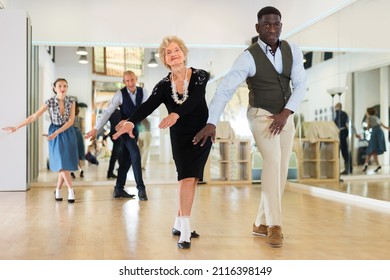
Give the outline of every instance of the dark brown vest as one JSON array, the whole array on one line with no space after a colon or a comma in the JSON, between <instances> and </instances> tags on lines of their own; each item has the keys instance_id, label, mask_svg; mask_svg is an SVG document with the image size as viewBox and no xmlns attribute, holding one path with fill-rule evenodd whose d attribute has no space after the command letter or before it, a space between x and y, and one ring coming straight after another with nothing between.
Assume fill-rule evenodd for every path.
<instances>
[{"instance_id":1,"label":"dark brown vest","mask_svg":"<svg viewBox=\"0 0 390 280\"><path fill-rule=\"evenodd\" d=\"M252 77L248 77L246 81L249 89L249 102L250 106L264 109L274 114L280 113L282 111L291 95L290 79L293 60L290 45L285 41L281 41L280 46L282 57L283 69L281 74L278 73L257 42L251 45L247 50L250 52L254 59L256 68L256 74Z\"/></svg>"}]
</instances>

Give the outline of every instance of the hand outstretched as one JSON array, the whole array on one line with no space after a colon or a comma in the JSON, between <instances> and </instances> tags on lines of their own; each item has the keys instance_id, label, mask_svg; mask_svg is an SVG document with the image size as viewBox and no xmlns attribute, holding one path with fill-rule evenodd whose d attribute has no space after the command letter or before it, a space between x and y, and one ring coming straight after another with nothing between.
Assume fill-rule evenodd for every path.
<instances>
[{"instance_id":1,"label":"hand outstretched","mask_svg":"<svg viewBox=\"0 0 390 280\"><path fill-rule=\"evenodd\" d=\"M17 130L16 127L5 127L1 129L4 130L8 132L8 133L12 133L16 131Z\"/></svg>"},{"instance_id":2,"label":"hand outstretched","mask_svg":"<svg viewBox=\"0 0 390 280\"><path fill-rule=\"evenodd\" d=\"M125 121L121 121L115 128L117 132L111 137L115 140L119 138L122 134L128 133L131 138L133 138L135 137L133 133L134 124L131 122Z\"/></svg>"}]
</instances>

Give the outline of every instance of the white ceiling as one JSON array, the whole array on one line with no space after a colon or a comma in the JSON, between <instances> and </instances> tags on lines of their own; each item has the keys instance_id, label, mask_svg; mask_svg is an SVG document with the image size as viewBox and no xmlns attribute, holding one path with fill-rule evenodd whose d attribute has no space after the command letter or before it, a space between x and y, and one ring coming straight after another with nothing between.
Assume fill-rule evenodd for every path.
<instances>
[{"instance_id":1,"label":"white ceiling","mask_svg":"<svg viewBox=\"0 0 390 280\"><path fill-rule=\"evenodd\" d=\"M190 47L221 47L244 48L249 42L251 37L256 35L255 27L257 11L267 5L278 7L282 14L283 30L282 37L296 42L305 50L323 50L372 51L381 52L390 50L390 40L383 33L390 25L390 18L388 14L390 7L390 1L386 0L273 0L164 0L82 0L0 0L7 9L22 9L27 11L31 18L33 29L33 40L35 44L64 46L73 45L109 45L157 47L162 37L171 34L175 34L183 38Z\"/></svg>"}]
</instances>

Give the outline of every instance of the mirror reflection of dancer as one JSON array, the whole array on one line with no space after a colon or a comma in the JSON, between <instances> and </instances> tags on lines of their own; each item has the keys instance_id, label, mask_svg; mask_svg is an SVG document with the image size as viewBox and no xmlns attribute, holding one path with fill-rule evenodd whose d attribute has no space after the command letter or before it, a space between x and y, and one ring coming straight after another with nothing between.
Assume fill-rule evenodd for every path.
<instances>
[{"instance_id":1,"label":"mirror reflection of dancer","mask_svg":"<svg viewBox=\"0 0 390 280\"><path fill-rule=\"evenodd\" d=\"M386 146L384 134L381 128L382 127L389 130L390 128L384 125L381 121L376 115L376 111L375 108L367 108L366 115L367 129L371 129L371 134L367 149L367 154L365 160L364 166L362 172L366 172L368 168L368 164L372 156L377 167L373 172L378 172L381 168L381 166L378 159L378 155L383 154L386 150Z\"/></svg>"},{"instance_id":2,"label":"mirror reflection of dancer","mask_svg":"<svg viewBox=\"0 0 390 280\"><path fill-rule=\"evenodd\" d=\"M58 172L58 177L57 186L55 192L55 201L63 201L61 190L64 181L68 188L68 202L73 203L75 200L75 195L72 186L72 181L70 172L78 170L78 153L77 140L73 125L75 117L75 101L66 95L68 90L68 84L66 80L62 78L58 78L54 83L53 91L57 95L45 101L45 104L40 107L38 111L31 115L21 123L15 127L6 127L2 129L12 133L21 128L35 121L48 109L51 122L47 138L49 146L49 167L51 171Z\"/></svg>"},{"instance_id":3,"label":"mirror reflection of dancer","mask_svg":"<svg viewBox=\"0 0 390 280\"><path fill-rule=\"evenodd\" d=\"M125 71L123 74L123 82L125 86L114 94L109 105L98 120L97 119L95 127L85 135L85 139L96 138L97 132L106 124L110 117L119 106L122 120L128 119L142 103L146 101L148 97L147 91L143 88L137 86L138 79L133 71ZM132 167L139 200L147 201L148 197L146 193L146 188L143 179L141 165L141 157L138 145L137 146L138 131L136 127L133 132L136 138L130 138L129 135L123 135L119 160L119 167L113 194L113 198L132 198L136 195L128 194L124 189L127 178L127 174L131 167Z\"/></svg>"},{"instance_id":4,"label":"mirror reflection of dancer","mask_svg":"<svg viewBox=\"0 0 390 280\"><path fill-rule=\"evenodd\" d=\"M126 132L133 138L132 131L135 123L139 122L148 116L160 105L164 103L168 111L169 115L163 119L159 125L161 129L170 128L170 134L173 157L178 175L179 208L172 231L173 235L180 236L177 246L182 249L187 249L191 247L191 238L200 237L195 231L191 232L190 225L190 217L197 184L203 177L203 172L212 144L210 139L202 146L193 144L193 138L200 129L205 126L208 116L208 110L205 98L206 86L210 75L206 71L186 66L188 50L183 41L175 36L164 37L159 49L160 58L164 64L171 72L157 84L148 100L140 106L136 112L129 118L129 122L122 123L117 126L118 132L113 136L116 137Z\"/></svg>"}]
</instances>

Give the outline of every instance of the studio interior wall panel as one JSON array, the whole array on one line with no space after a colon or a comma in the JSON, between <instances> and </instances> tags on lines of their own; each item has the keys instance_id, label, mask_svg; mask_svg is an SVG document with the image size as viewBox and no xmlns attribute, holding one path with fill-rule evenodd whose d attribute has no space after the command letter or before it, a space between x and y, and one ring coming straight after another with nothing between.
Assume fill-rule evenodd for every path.
<instances>
[{"instance_id":1,"label":"studio interior wall panel","mask_svg":"<svg viewBox=\"0 0 390 280\"><path fill-rule=\"evenodd\" d=\"M0 128L17 125L27 117L27 98L30 86L29 79L30 72L29 61L29 57L31 46L30 34L31 30L30 21L27 12L22 10L0 10L0 39L1 43L0 60L0 110L1 114L0 123ZM3 130L0 131L0 191L24 191L28 189L27 167L27 131L25 127L11 134L7 133Z\"/></svg>"}]
</instances>

